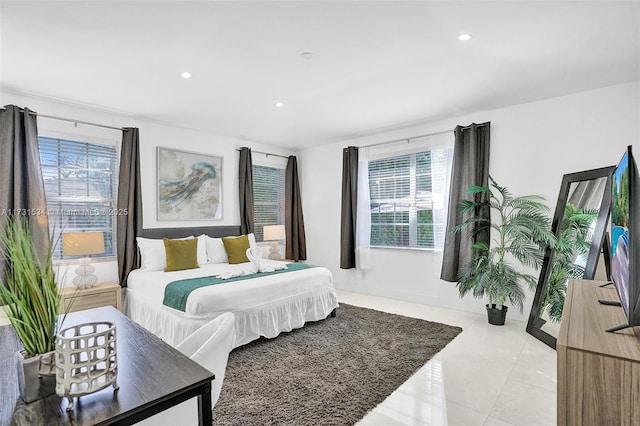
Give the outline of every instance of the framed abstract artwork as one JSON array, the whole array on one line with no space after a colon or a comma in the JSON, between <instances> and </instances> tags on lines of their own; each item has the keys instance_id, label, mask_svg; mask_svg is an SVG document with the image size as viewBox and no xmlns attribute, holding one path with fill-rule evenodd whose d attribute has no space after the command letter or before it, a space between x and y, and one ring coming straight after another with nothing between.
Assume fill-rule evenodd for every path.
<instances>
[{"instance_id":1,"label":"framed abstract artwork","mask_svg":"<svg viewBox=\"0 0 640 426\"><path fill-rule=\"evenodd\" d=\"M216 156L183 151L161 147L157 147L158 211L158 220L217 220L222 219L222 168L223 158Z\"/></svg>"}]
</instances>

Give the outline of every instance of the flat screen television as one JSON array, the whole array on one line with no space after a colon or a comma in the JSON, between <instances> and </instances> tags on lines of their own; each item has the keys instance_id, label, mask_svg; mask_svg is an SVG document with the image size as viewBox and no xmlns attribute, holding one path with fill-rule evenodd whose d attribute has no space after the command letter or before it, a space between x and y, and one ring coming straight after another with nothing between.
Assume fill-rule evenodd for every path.
<instances>
[{"instance_id":1,"label":"flat screen television","mask_svg":"<svg viewBox=\"0 0 640 426\"><path fill-rule=\"evenodd\" d=\"M618 293L622 307L626 315L627 323L606 330L612 332L626 328L640 325L640 279L638 275L640 271L640 198L638 183L637 168L632 153L631 146L628 147L613 174L611 214L611 272L612 280Z\"/></svg>"}]
</instances>

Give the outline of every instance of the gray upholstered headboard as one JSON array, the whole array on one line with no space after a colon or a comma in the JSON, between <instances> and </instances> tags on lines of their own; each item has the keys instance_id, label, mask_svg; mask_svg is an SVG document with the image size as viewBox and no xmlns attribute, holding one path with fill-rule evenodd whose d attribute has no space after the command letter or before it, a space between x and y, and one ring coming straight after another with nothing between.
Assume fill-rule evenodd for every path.
<instances>
[{"instance_id":1,"label":"gray upholstered headboard","mask_svg":"<svg viewBox=\"0 0 640 426\"><path fill-rule=\"evenodd\" d=\"M143 229L140 236L146 238L160 239L164 237L169 238L180 238L190 236L197 236L203 234L213 237L234 236L242 235L240 226L210 226L208 227L191 227L169 228L151 228Z\"/></svg>"}]
</instances>

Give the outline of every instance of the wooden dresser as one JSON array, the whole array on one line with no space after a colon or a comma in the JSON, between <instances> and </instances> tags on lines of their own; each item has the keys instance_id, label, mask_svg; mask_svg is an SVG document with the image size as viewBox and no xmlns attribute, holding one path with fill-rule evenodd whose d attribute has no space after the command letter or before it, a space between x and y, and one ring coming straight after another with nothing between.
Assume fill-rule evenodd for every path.
<instances>
[{"instance_id":1,"label":"wooden dresser","mask_svg":"<svg viewBox=\"0 0 640 426\"><path fill-rule=\"evenodd\" d=\"M606 333L606 329L625 323L624 312L621 307L601 305L597 299L618 301L616 289L612 285L604 288L597 287L603 282L583 280L571 280L569 284L557 345L558 368L557 417L558 425L640 425L640 327L629 328L613 333Z\"/></svg>"}]
</instances>

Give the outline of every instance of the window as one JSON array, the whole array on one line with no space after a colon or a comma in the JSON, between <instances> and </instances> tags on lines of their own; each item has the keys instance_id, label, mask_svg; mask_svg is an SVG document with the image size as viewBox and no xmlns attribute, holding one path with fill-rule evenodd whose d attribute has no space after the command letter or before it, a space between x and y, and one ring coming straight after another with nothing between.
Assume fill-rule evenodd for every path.
<instances>
[{"instance_id":1,"label":"window","mask_svg":"<svg viewBox=\"0 0 640 426\"><path fill-rule=\"evenodd\" d=\"M285 186L285 169L258 165L253 165L254 217L254 232L257 241L263 241L263 227L266 225L284 224Z\"/></svg>"},{"instance_id":2,"label":"window","mask_svg":"<svg viewBox=\"0 0 640 426\"><path fill-rule=\"evenodd\" d=\"M444 239L445 217L444 208L447 202L444 198L447 168L447 151L443 149L429 150L368 161L369 170L368 172L370 195L371 235L370 242L372 246L418 248L440 248Z\"/></svg>"},{"instance_id":3,"label":"window","mask_svg":"<svg viewBox=\"0 0 640 426\"><path fill-rule=\"evenodd\" d=\"M104 231L105 254L95 256L108 257L115 256L115 233L117 181L117 150L115 146L43 137L39 137L39 147L49 218L49 224L55 243L54 260L62 260L60 235L64 232L97 231Z\"/></svg>"}]
</instances>

